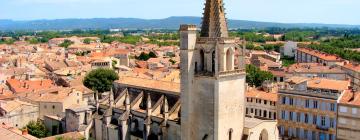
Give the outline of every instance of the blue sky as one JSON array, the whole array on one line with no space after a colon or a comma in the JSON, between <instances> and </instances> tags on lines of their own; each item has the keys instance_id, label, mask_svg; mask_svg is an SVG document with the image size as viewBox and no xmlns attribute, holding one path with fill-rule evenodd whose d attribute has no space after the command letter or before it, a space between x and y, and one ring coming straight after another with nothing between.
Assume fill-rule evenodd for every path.
<instances>
[{"instance_id":1,"label":"blue sky","mask_svg":"<svg viewBox=\"0 0 360 140\"><path fill-rule=\"evenodd\" d=\"M172 16L201 16L203 7L204 0L0 0L0 19L26 20L41 19L85 18L99 18L122 17L128 17L152 19L164 18ZM224 0L228 18L235 19L259 21L265 21L291 23L321 23L344 24L355 24L360 25L360 0Z\"/></svg>"}]
</instances>

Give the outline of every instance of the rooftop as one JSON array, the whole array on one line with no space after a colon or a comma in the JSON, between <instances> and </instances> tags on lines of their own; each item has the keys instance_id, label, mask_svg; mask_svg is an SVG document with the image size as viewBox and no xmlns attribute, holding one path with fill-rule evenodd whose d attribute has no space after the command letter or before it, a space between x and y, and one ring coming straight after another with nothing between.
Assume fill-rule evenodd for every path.
<instances>
[{"instance_id":1,"label":"rooftop","mask_svg":"<svg viewBox=\"0 0 360 140\"><path fill-rule=\"evenodd\" d=\"M292 72L309 73L345 73L338 67L330 66L326 66L322 65L319 63L297 63L288 67L286 71L288 72Z\"/></svg>"},{"instance_id":2,"label":"rooftop","mask_svg":"<svg viewBox=\"0 0 360 140\"><path fill-rule=\"evenodd\" d=\"M255 88L254 88L252 89L251 89L247 91L246 92L246 97L249 97L259 99L265 100L272 101L276 102L277 100L277 94L275 93L270 93L260 90L259 90Z\"/></svg>"},{"instance_id":3,"label":"rooftop","mask_svg":"<svg viewBox=\"0 0 360 140\"><path fill-rule=\"evenodd\" d=\"M114 82L125 85L132 87L131 86L143 88L155 90L162 91L162 92L167 91L173 92L177 94L180 94L180 84L178 83L164 81L147 79L130 77L120 77L120 79Z\"/></svg>"},{"instance_id":4,"label":"rooftop","mask_svg":"<svg viewBox=\"0 0 360 140\"><path fill-rule=\"evenodd\" d=\"M0 138L4 140L37 140L39 139L29 134L23 134L22 131L16 128L12 127L2 124L0 124Z\"/></svg>"},{"instance_id":5,"label":"rooftop","mask_svg":"<svg viewBox=\"0 0 360 140\"><path fill-rule=\"evenodd\" d=\"M9 79L8 78L7 83L10 88L14 93L29 92L36 91L38 90L50 88L55 86L52 81L48 79L32 81L28 80L21 80L13 79Z\"/></svg>"},{"instance_id":6,"label":"rooftop","mask_svg":"<svg viewBox=\"0 0 360 140\"><path fill-rule=\"evenodd\" d=\"M338 56L325 53L315 50L313 50L309 48L304 48L304 47L302 48L298 48L297 50L311 55L314 56L319 57L321 59L328 61L335 61L340 62L344 60L339 57Z\"/></svg>"},{"instance_id":7,"label":"rooftop","mask_svg":"<svg viewBox=\"0 0 360 140\"><path fill-rule=\"evenodd\" d=\"M347 91L343 93L339 101L340 104L351 105L357 106L360 107L360 92L355 92L355 93L349 90L347 90Z\"/></svg>"}]
</instances>

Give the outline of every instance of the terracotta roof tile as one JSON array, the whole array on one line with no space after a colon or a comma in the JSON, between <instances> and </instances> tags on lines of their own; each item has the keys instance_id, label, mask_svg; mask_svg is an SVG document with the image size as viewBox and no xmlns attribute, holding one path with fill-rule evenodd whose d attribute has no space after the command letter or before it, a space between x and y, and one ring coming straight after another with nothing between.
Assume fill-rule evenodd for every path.
<instances>
[{"instance_id":1,"label":"terracotta roof tile","mask_svg":"<svg viewBox=\"0 0 360 140\"><path fill-rule=\"evenodd\" d=\"M254 88L255 89L251 89L247 91L246 92L246 97L249 97L259 99L265 100L272 101L276 102L278 97L277 98L277 94L275 93L268 93L261 90L256 89Z\"/></svg>"},{"instance_id":2,"label":"terracotta roof tile","mask_svg":"<svg viewBox=\"0 0 360 140\"><path fill-rule=\"evenodd\" d=\"M343 93L339 101L340 104L350 105L354 105L360 107L360 92L355 92L355 93L349 90L347 90L347 91Z\"/></svg>"}]
</instances>

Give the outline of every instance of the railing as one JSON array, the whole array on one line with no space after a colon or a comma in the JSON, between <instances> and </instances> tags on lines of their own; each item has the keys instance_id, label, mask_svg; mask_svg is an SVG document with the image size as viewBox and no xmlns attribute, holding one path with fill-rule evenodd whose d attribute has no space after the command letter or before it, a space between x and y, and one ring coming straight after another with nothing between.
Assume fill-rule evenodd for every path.
<instances>
[{"instance_id":1,"label":"railing","mask_svg":"<svg viewBox=\"0 0 360 140\"><path fill-rule=\"evenodd\" d=\"M339 96L339 94L337 93L319 92L315 92L307 90L298 90L291 88L279 88L279 92L284 93L293 93L303 95L310 96L314 96L326 98L337 99Z\"/></svg>"},{"instance_id":2,"label":"railing","mask_svg":"<svg viewBox=\"0 0 360 140\"><path fill-rule=\"evenodd\" d=\"M219 72L220 77L221 76L225 76L237 74L243 73L246 71L243 69L234 69L236 70L229 71L225 71Z\"/></svg>"}]
</instances>

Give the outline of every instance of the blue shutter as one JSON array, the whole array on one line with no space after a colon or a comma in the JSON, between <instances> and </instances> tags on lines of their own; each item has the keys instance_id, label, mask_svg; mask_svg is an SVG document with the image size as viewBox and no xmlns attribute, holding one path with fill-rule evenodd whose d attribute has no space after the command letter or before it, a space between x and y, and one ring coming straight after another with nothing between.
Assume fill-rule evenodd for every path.
<instances>
[{"instance_id":1,"label":"blue shutter","mask_svg":"<svg viewBox=\"0 0 360 140\"><path fill-rule=\"evenodd\" d=\"M312 124L313 122L313 118L312 120L313 116L313 115L309 113L308 116L308 124Z\"/></svg>"},{"instance_id":2,"label":"blue shutter","mask_svg":"<svg viewBox=\"0 0 360 140\"><path fill-rule=\"evenodd\" d=\"M330 127L330 117L326 116L325 119L325 125L326 127Z\"/></svg>"},{"instance_id":3,"label":"blue shutter","mask_svg":"<svg viewBox=\"0 0 360 140\"><path fill-rule=\"evenodd\" d=\"M285 103L287 104L285 105L289 105L289 97L286 97Z\"/></svg>"},{"instance_id":4,"label":"blue shutter","mask_svg":"<svg viewBox=\"0 0 360 140\"><path fill-rule=\"evenodd\" d=\"M322 102L321 105L321 109L322 111L326 111L326 107L324 106L326 106L324 102Z\"/></svg>"},{"instance_id":5,"label":"blue shutter","mask_svg":"<svg viewBox=\"0 0 360 140\"><path fill-rule=\"evenodd\" d=\"M313 100L311 98L309 101L309 108L313 108Z\"/></svg>"},{"instance_id":6,"label":"blue shutter","mask_svg":"<svg viewBox=\"0 0 360 140\"><path fill-rule=\"evenodd\" d=\"M321 126L321 116L319 114L317 117L317 126Z\"/></svg>"},{"instance_id":7,"label":"blue shutter","mask_svg":"<svg viewBox=\"0 0 360 140\"><path fill-rule=\"evenodd\" d=\"M304 113L301 113L301 117L300 118L301 122L304 122Z\"/></svg>"}]
</instances>

